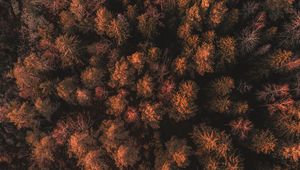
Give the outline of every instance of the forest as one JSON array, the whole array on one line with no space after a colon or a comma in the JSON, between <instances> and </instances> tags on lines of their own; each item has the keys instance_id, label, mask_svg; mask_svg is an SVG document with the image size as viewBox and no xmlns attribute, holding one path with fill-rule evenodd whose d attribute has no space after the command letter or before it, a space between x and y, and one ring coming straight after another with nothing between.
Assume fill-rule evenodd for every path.
<instances>
[{"instance_id":1,"label":"forest","mask_svg":"<svg viewBox=\"0 0 300 170\"><path fill-rule=\"evenodd\" d=\"M0 0L0 170L300 170L300 0Z\"/></svg>"}]
</instances>

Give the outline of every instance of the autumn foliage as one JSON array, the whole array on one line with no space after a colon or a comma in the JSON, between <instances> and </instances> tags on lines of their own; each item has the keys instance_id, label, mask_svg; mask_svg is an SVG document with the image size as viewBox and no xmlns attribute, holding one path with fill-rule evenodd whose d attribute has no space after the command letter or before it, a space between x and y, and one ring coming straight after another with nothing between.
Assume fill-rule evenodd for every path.
<instances>
[{"instance_id":1,"label":"autumn foliage","mask_svg":"<svg viewBox=\"0 0 300 170\"><path fill-rule=\"evenodd\" d=\"M144 170L243 170L299 170L300 164L300 15L300 2L295 0L98 0L0 0L0 169L7 170Z\"/></svg>"}]
</instances>

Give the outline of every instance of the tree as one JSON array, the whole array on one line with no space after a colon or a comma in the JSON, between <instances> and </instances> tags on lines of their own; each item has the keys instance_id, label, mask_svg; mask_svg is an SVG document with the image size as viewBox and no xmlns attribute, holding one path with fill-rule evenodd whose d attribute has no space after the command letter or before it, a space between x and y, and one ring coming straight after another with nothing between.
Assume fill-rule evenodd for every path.
<instances>
[{"instance_id":1,"label":"tree","mask_svg":"<svg viewBox=\"0 0 300 170\"><path fill-rule=\"evenodd\" d=\"M283 158L288 159L292 161L297 162L300 158L300 152L299 154L300 147L299 143L297 144L287 145L282 147L280 151L280 155L284 156L283 157Z\"/></svg>"},{"instance_id":2,"label":"tree","mask_svg":"<svg viewBox=\"0 0 300 170\"><path fill-rule=\"evenodd\" d=\"M248 112L249 108L248 102L244 101L240 101L236 102L232 102L231 109L230 107L231 112L233 112L235 114L244 114Z\"/></svg>"},{"instance_id":3,"label":"tree","mask_svg":"<svg viewBox=\"0 0 300 170\"><path fill-rule=\"evenodd\" d=\"M114 38L119 46L125 43L129 37L129 24L124 16L119 14L116 19L113 19L110 23L107 30L107 34L110 38Z\"/></svg>"},{"instance_id":4,"label":"tree","mask_svg":"<svg viewBox=\"0 0 300 170\"><path fill-rule=\"evenodd\" d=\"M230 141L231 143L229 136L223 132L220 132L204 124L200 124L199 126L194 126L192 133L192 138L193 142L197 145L197 155L198 153L200 157L205 155L201 155L207 153L214 152L219 156L225 156L226 154L229 150L231 146L230 145Z\"/></svg>"},{"instance_id":5,"label":"tree","mask_svg":"<svg viewBox=\"0 0 300 170\"><path fill-rule=\"evenodd\" d=\"M91 121L89 117L85 115L89 115L88 114L84 113L79 113L75 115L77 116L72 117L74 116L67 117L65 120L59 120L54 128L51 133L52 138L53 138L58 146L62 146L66 144L68 141L71 135L75 133L76 132L85 132L90 130L91 125Z\"/></svg>"},{"instance_id":6,"label":"tree","mask_svg":"<svg viewBox=\"0 0 300 170\"><path fill-rule=\"evenodd\" d=\"M173 108L176 110L172 112L170 112L169 116L177 121L186 120L194 116L197 110L197 108L194 102L187 96L181 93L177 92L173 95L173 96L171 100Z\"/></svg>"},{"instance_id":7,"label":"tree","mask_svg":"<svg viewBox=\"0 0 300 170\"><path fill-rule=\"evenodd\" d=\"M180 121L189 119L194 116L195 116L197 109L195 102L197 98L197 94L199 89L197 83L196 83L192 81L184 81L186 82L182 82L179 87L179 90L173 94L171 100L172 110L169 114L170 117L176 121Z\"/></svg>"},{"instance_id":8,"label":"tree","mask_svg":"<svg viewBox=\"0 0 300 170\"><path fill-rule=\"evenodd\" d=\"M141 72L144 66L145 61L145 57L143 53L141 52L136 52L131 55L127 57L129 61L133 66L139 73Z\"/></svg>"},{"instance_id":9,"label":"tree","mask_svg":"<svg viewBox=\"0 0 300 170\"><path fill-rule=\"evenodd\" d=\"M73 130L71 124L64 121L59 121L56 125L52 132L51 133L52 138L53 138L58 146L62 145L66 143Z\"/></svg>"},{"instance_id":10,"label":"tree","mask_svg":"<svg viewBox=\"0 0 300 170\"><path fill-rule=\"evenodd\" d=\"M226 76L222 76L224 77L217 78L213 81L211 82L210 87L211 88L210 91L213 96L225 96L231 93L232 91L235 87L234 80L230 77Z\"/></svg>"},{"instance_id":11,"label":"tree","mask_svg":"<svg viewBox=\"0 0 300 170\"><path fill-rule=\"evenodd\" d=\"M169 100L172 96L173 93L175 89L175 85L176 85L174 81L170 79L166 80L163 82L159 92L161 96L161 98L165 99L169 101Z\"/></svg>"},{"instance_id":12,"label":"tree","mask_svg":"<svg viewBox=\"0 0 300 170\"><path fill-rule=\"evenodd\" d=\"M188 23L194 28L198 30L200 29L200 25L202 20L202 18L200 14L200 9L197 3L194 4L194 5L186 10L186 19L185 19L187 23Z\"/></svg>"},{"instance_id":13,"label":"tree","mask_svg":"<svg viewBox=\"0 0 300 170\"><path fill-rule=\"evenodd\" d=\"M251 147L255 152L260 153L269 154L274 151L276 146L277 146L277 140L274 135L273 135L271 131L267 130L260 130L253 135L251 139Z\"/></svg>"},{"instance_id":14,"label":"tree","mask_svg":"<svg viewBox=\"0 0 300 170\"><path fill-rule=\"evenodd\" d=\"M56 56L52 53L49 51L47 51L41 56L40 57L33 53L32 53L25 57L24 61L23 62L25 67L32 72L39 73L44 73L49 72L54 70L56 66Z\"/></svg>"},{"instance_id":15,"label":"tree","mask_svg":"<svg viewBox=\"0 0 300 170\"><path fill-rule=\"evenodd\" d=\"M169 161L170 160L162 159L163 158L166 156L162 155L157 155L158 158L158 156L162 158L161 159L157 159L159 160L155 161L156 165L155 163L155 169L170 170L175 168L176 166Z\"/></svg>"},{"instance_id":16,"label":"tree","mask_svg":"<svg viewBox=\"0 0 300 170\"><path fill-rule=\"evenodd\" d=\"M86 22L88 21L90 16L98 9L103 2L104 1L90 0L85 1L81 0L71 0L70 7L69 11L70 10L79 22Z\"/></svg>"},{"instance_id":17,"label":"tree","mask_svg":"<svg viewBox=\"0 0 300 170\"><path fill-rule=\"evenodd\" d=\"M201 8L206 11L213 3L215 1L211 0L204 0L202 1L201 2Z\"/></svg>"},{"instance_id":18,"label":"tree","mask_svg":"<svg viewBox=\"0 0 300 170\"><path fill-rule=\"evenodd\" d=\"M222 22L223 18L223 17L226 13L228 10L226 6L225 5L225 1L221 1L217 2L212 6L209 14L209 18L210 24L214 27L218 25Z\"/></svg>"},{"instance_id":19,"label":"tree","mask_svg":"<svg viewBox=\"0 0 300 170\"><path fill-rule=\"evenodd\" d=\"M272 119L276 128L275 130L282 136L287 137L287 138L292 140L296 140L300 138L300 126L299 109L299 104L293 103L293 100L286 100L285 103L280 104L282 105L274 106L280 110L276 110L274 114L272 115Z\"/></svg>"},{"instance_id":20,"label":"tree","mask_svg":"<svg viewBox=\"0 0 300 170\"><path fill-rule=\"evenodd\" d=\"M92 96L90 91L86 89L77 89L76 91L76 95L77 101L80 105L84 106L88 106L92 104Z\"/></svg>"},{"instance_id":21,"label":"tree","mask_svg":"<svg viewBox=\"0 0 300 170\"><path fill-rule=\"evenodd\" d=\"M214 61L213 57L214 51L214 45L205 43L198 47L195 55L193 58L194 61L196 66L196 70L198 73L199 74L203 76L203 75L207 73L211 73L214 72Z\"/></svg>"},{"instance_id":22,"label":"tree","mask_svg":"<svg viewBox=\"0 0 300 170\"><path fill-rule=\"evenodd\" d=\"M152 82L153 82L153 80L147 73L142 79L138 80L136 90L137 88L137 94L140 96L142 96L146 98L147 97L151 97L153 93L153 86L154 86Z\"/></svg>"},{"instance_id":23,"label":"tree","mask_svg":"<svg viewBox=\"0 0 300 170\"><path fill-rule=\"evenodd\" d=\"M191 50L191 52L195 50L193 49L196 49L198 44L200 44L200 39L199 35L195 34L190 35L192 36L187 37L186 42L187 45L184 50L184 55L188 55L188 51Z\"/></svg>"},{"instance_id":24,"label":"tree","mask_svg":"<svg viewBox=\"0 0 300 170\"><path fill-rule=\"evenodd\" d=\"M77 20L79 21L83 20L83 18L87 15L87 11L85 7L85 4L80 0L71 0L70 6L70 10L73 14L74 15L75 15Z\"/></svg>"},{"instance_id":25,"label":"tree","mask_svg":"<svg viewBox=\"0 0 300 170\"><path fill-rule=\"evenodd\" d=\"M28 97L34 98L38 95L39 91L38 90L38 86L41 82L42 81L39 74L30 72L26 67L19 62L19 63L14 66L13 71L13 75L16 80L16 85L18 86L19 90L19 95L24 98L30 98Z\"/></svg>"},{"instance_id":26,"label":"tree","mask_svg":"<svg viewBox=\"0 0 300 170\"><path fill-rule=\"evenodd\" d=\"M182 39L186 41L188 37L190 37L192 33L192 28L191 24L190 24L186 22L184 23L183 23L178 27L177 32L177 36Z\"/></svg>"},{"instance_id":27,"label":"tree","mask_svg":"<svg viewBox=\"0 0 300 170\"><path fill-rule=\"evenodd\" d=\"M35 162L38 166L40 169L47 168L53 167L53 165L55 161L55 153L57 148L55 144L55 142L51 136L45 136L38 141L38 143L36 143L32 152L32 156Z\"/></svg>"},{"instance_id":28,"label":"tree","mask_svg":"<svg viewBox=\"0 0 300 170\"><path fill-rule=\"evenodd\" d=\"M248 27L241 31L241 35L239 37L239 46L241 49L242 54L246 54L254 50L254 49L257 45L260 39L259 40L259 35L257 31L255 30L253 30Z\"/></svg>"},{"instance_id":29,"label":"tree","mask_svg":"<svg viewBox=\"0 0 300 170\"><path fill-rule=\"evenodd\" d=\"M90 150L94 150L96 145L96 140L87 132L76 132L70 136L68 144L68 150L70 154L70 155L74 155L80 160L84 159L84 158Z\"/></svg>"},{"instance_id":30,"label":"tree","mask_svg":"<svg viewBox=\"0 0 300 170\"><path fill-rule=\"evenodd\" d=\"M230 99L229 100L229 96L220 97L222 96L218 97L215 97L210 100L209 105L210 106L208 106L211 111L219 113L229 113L231 106L232 103Z\"/></svg>"},{"instance_id":31,"label":"tree","mask_svg":"<svg viewBox=\"0 0 300 170\"><path fill-rule=\"evenodd\" d=\"M112 16L111 12L109 11L104 7L100 7L97 11L96 18L95 17L96 28L98 32L100 35L104 35L108 29L109 27L110 22L111 22L113 17Z\"/></svg>"},{"instance_id":32,"label":"tree","mask_svg":"<svg viewBox=\"0 0 300 170\"><path fill-rule=\"evenodd\" d=\"M138 21L138 28L139 30L143 35L145 37L148 39L154 38L158 33L158 30L161 25L162 27L162 21L161 23L162 15L162 14L158 12L158 10L154 7L148 7L146 11L141 15L137 17Z\"/></svg>"},{"instance_id":33,"label":"tree","mask_svg":"<svg viewBox=\"0 0 300 170\"><path fill-rule=\"evenodd\" d=\"M182 139L177 139L176 137L172 137L169 141L167 141L165 145L166 145L167 150L166 151L169 158L172 162L176 163L177 166L181 168L187 167L189 164L189 158L192 152L192 148L189 146L187 144L186 140Z\"/></svg>"},{"instance_id":34,"label":"tree","mask_svg":"<svg viewBox=\"0 0 300 170\"><path fill-rule=\"evenodd\" d=\"M257 99L261 101L263 101L267 103L271 103L279 99L281 99L285 97L289 96L289 86L287 84L281 85L272 84L268 84L263 87L263 90L259 91L257 94Z\"/></svg>"},{"instance_id":35,"label":"tree","mask_svg":"<svg viewBox=\"0 0 300 170\"><path fill-rule=\"evenodd\" d=\"M103 147L108 153L113 154L118 148L120 146L129 139L129 132L126 128L125 130L125 123L121 120L116 119L114 120L107 120L103 121L100 127L101 131L103 132L99 139L100 142L102 143Z\"/></svg>"},{"instance_id":36,"label":"tree","mask_svg":"<svg viewBox=\"0 0 300 170\"><path fill-rule=\"evenodd\" d=\"M189 81L185 81L181 83L180 82L179 88L179 92L184 95L188 97L189 98L193 99L197 99L197 95L198 95L199 88L196 82L191 80L187 80Z\"/></svg>"},{"instance_id":37,"label":"tree","mask_svg":"<svg viewBox=\"0 0 300 170\"><path fill-rule=\"evenodd\" d=\"M212 156L208 156L205 158L203 158L203 162L202 165L204 170L217 170L217 169L221 168L221 164L220 163L217 159L216 157Z\"/></svg>"},{"instance_id":38,"label":"tree","mask_svg":"<svg viewBox=\"0 0 300 170\"><path fill-rule=\"evenodd\" d=\"M240 156L239 156L235 154L230 154L232 155L228 155L225 160L225 166L224 164L225 169L232 170L242 170L243 168L243 162L242 164L241 160Z\"/></svg>"},{"instance_id":39,"label":"tree","mask_svg":"<svg viewBox=\"0 0 300 170\"><path fill-rule=\"evenodd\" d=\"M118 116L120 116L122 112L124 112L127 106L128 102L125 97L127 97L122 93L120 91L120 93L114 96L110 96L106 101L106 105L108 106L107 114Z\"/></svg>"},{"instance_id":40,"label":"tree","mask_svg":"<svg viewBox=\"0 0 300 170\"><path fill-rule=\"evenodd\" d=\"M221 68L222 69L235 63L236 48L236 43L234 38L232 37L221 37L217 44L218 51L217 56L218 54L218 58L216 63L217 67Z\"/></svg>"},{"instance_id":41,"label":"tree","mask_svg":"<svg viewBox=\"0 0 300 170\"><path fill-rule=\"evenodd\" d=\"M201 36L205 43L207 43L213 45L214 41L215 43L216 35L216 31L214 30L209 30L205 32L203 32Z\"/></svg>"},{"instance_id":42,"label":"tree","mask_svg":"<svg viewBox=\"0 0 300 170\"><path fill-rule=\"evenodd\" d=\"M79 57L79 52L78 48L79 42L75 36L71 36L66 34L64 35L62 35L56 38L55 43L57 49L60 54L60 58L62 66L64 67L68 67L75 66L81 63L81 61Z\"/></svg>"},{"instance_id":43,"label":"tree","mask_svg":"<svg viewBox=\"0 0 300 170\"><path fill-rule=\"evenodd\" d=\"M161 104L157 103L143 102L145 103L141 103L139 107L139 111L141 112L141 120L147 125L148 125L154 129L158 129L160 126L160 120L162 120L162 115L160 109L160 105Z\"/></svg>"},{"instance_id":44,"label":"tree","mask_svg":"<svg viewBox=\"0 0 300 170\"><path fill-rule=\"evenodd\" d=\"M36 128L38 124L38 120L36 118L37 114L34 108L28 103L23 103L15 106L12 111L10 111L7 115L8 120L15 124L18 129L25 128Z\"/></svg>"},{"instance_id":45,"label":"tree","mask_svg":"<svg viewBox=\"0 0 300 170\"><path fill-rule=\"evenodd\" d=\"M272 115L275 113L279 113L283 112L294 111L295 107L293 106L295 102L294 100L290 98L285 98L287 99L282 99L277 101L273 103L268 104L267 107L268 110L271 116Z\"/></svg>"},{"instance_id":46,"label":"tree","mask_svg":"<svg viewBox=\"0 0 300 170\"><path fill-rule=\"evenodd\" d=\"M88 170L107 170L109 169L109 165L107 161L105 159L104 151L101 149L97 149L95 150L89 151L83 159L82 162L84 168Z\"/></svg>"},{"instance_id":47,"label":"tree","mask_svg":"<svg viewBox=\"0 0 300 170\"><path fill-rule=\"evenodd\" d=\"M114 68L111 73L111 83L110 83L112 87L123 87L123 86L131 84L131 79L132 81L131 73L132 75L133 71L130 67L128 62L126 60L122 59L115 63Z\"/></svg>"},{"instance_id":48,"label":"tree","mask_svg":"<svg viewBox=\"0 0 300 170\"><path fill-rule=\"evenodd\" d=\"M175 72L179 75L184 75L184 72L185 74L188 68L188 64L187 57L179 57L181 56L177 57L176 58L174 61L174 68Z\"/></svg>"},{"instance_id":49,"label":"tree","mask_svg":"<svg viewBox=\"0 0 300 170\"><path fill-rule=\"evenodd\" d=\"M119 146L116 152L113 157L116 163L116 164L119 168L123 168L132 167L140 160L139 151L140 153L139 148L136 142L132 140L129 140L129 141Z\"/></svg>"},{"instance_id":50,"label":"tree","mask_svg":"<svg viewBox=\"0 0 300 170\"><path fill-rule=\"evenodd\" d=\"M237 118L239 119L236 119L230 122L229 125L232 129L233 134L237 135L239 138L243 140L247 138L250 131L252 130L253 126L252 122L250 120L241 118Z\"/></svg>"},{"instance_id":51,"label":"tree","mask_svg":"<svg viewBox=\"0 0 300 170\"><path fill-rule=\"evenodd\" d=\"M136 108L132 107L128 107L126 113L125 111L125 115L124 118L125 116L125 121L129 123L131 123L138 122L140 118L140 114Z\"/></svg>"},{"instance_id":52,"label":"tree","mask_svg":"<svg viewBox=\"0 0 300 170\"><path fill-rule=\"evenodd\" d=\"M107 97L107 93L108 93L106 89L104 88L105 87L99 86L95 88L95 97L101 101L106 99Z\"/></svg>"},{"instance_id":53,"label":"tree","mask_svg":"<svg viewBox=\"0 0 300 170\"><path fill-rule=\"evenodd\" d=\"M148 56L151 62L152 61L156 61L161 58L161 56L162 52L160 48L156 47L150 47L147 52L148 52Z\"/></svg>"},{"instance_id":54,"label":"tree","mask_svg":"<svg viewBox=\"0 0 300 170\"><path fill-rule=\"evenodd\" d=\"M267 62L269 64L270 68L277 71L277 70L281 71L280 70L284 69L286 65L290 60L293 54L291 51L283 50L279 49L275 51L269 58Z\"/></svg>"},{"instance_id":55,"label":"tree","mask_svg":"<svg viewBox=\"0 0 300 170\"><path fill-rule=\"evenodd\" d=\"M92 89L102 84L102 79L104 75L103 71L101 69L93 67L87 67L81 74L81 80L82 82L85 86L86 87L90 89Z\"/></svg>"},{"instance_id":56,"label":"tree","mask_svg":"<svg viewBox=\"0 0 300 170\"><path fill-rule=\"evenodd\" d=\"M232 150L232 145L230 137L223 131L219 131L209 126L204 124L197 125L199 126L194 126L192 133L192 139L194 143L195 143L197 147L196 154L201 161L201 163L205 169L243 169L241 158Z\"/></svg>"},{"instance_id":57,"label":"tree","mask_svg":"<svg viewBox=\"0 0 300 170\"><path fill-rule=\"evenodd\" d=\"M214 112L221 113L228 113L231 111L236 114L244 113L246 112L248 108L248 104L243 102L235 102L231 101L230 97L232 91L235 87L233 79L229 77L223 76L224 77L217 78L213 81L210 84L210 88L207 90L211 93L208 94L210 98L208 102L208 109Z\"/></svg>"},{"instance_id":58,"label":"tree","mask_svg":"<svg viewBox=\"0 0 300 170\"><path fill-rule=\"evenodd\" d=\"M71 12L67 11L63 11L59 13L60 22L65 30L68 30L72 28L76 25L76 22L74 17Z\"/></svg>"},{"instance_id":59,"label":"tree","mask_svg":"<svg viewBox=\"0 0 300 170\"><path fill-rule=\"evenodd\" d=\"M300 15L296 13L296 14L291 16L291 21L285 25L284 26L285 31L281 33L280 38L281 36L282 42L282 44L289 47L293 47L299 44L300 42L299 40L300 36Z\"/></svg>"}]
</instances>

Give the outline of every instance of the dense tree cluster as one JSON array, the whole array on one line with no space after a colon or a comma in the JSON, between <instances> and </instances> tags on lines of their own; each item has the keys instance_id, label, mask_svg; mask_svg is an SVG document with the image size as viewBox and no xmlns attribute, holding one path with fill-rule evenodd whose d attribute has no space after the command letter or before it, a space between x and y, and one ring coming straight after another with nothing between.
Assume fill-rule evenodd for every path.
<instances>
[{"instance_id":1,"label":"dense tree cluster","mask_svg":"<svg viewBox=\"0 0 300 170\"><path fill-rule=\"evenodd\" d=\"M135 170L172 170L179 169L230 170L252 169L275 170L285 169L296 170L300 169L300 90L300 2L295 0L101 0L0 0L0 169L63 170L85 169L90 170L130 169Z\"/></svg>"}]
</instances>

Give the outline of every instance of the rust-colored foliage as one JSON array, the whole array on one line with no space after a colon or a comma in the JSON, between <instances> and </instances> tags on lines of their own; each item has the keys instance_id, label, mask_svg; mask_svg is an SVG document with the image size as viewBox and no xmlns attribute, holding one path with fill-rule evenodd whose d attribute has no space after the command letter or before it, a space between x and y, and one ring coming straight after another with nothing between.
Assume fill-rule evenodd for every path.
<instances>
[{"instance_id":1,"label":"rust-colored foliage","mask_svg":"<svg viewBox=\"0 0 300 170\"><path fill-rule=\"evenodd\" d=\"M300 2L292 0L112 0L0 0L0 170L53 170L57 169L66 170L80 169L87 170L237 170L245 169L264 170L298 170L300 166L299 146L300 140L300 49Z\"/></svg>"},{"instance_id":2,"label":"rust-colored foliage","mask_svg":"<svg viewBox=\"0 0 300 170\"><path fill-rule=\"evenodd\" d=\"M52 136L46 136L42 138L41 139L38 143L35 144L32 155L33 155L33 158L38 166L39 167L41 168L46 167L54 163L55 161L55 152L56 147L55 142L51 137Z\"/></svg>"},{"instance_id":3,"label":"rust-colored foliage","mask_svg":"<svg viewBox=\"0 0 300 170\"><path fill-rule=\"evenodd\" d=\"M191 153L191 147L188 146L186 141L183 139L178 139L174 137L173 137L166 143L167 153L173 163L174 161L178 167L187 167L189 163L189 157Z\"/></svg>"},{"instance_id":4,"label":"rust-colored foliage","mask_svg":"<svg viewBox=\"0 0 300 170\"><path fill-rule=\"evenodd\" d=\"M211 44L204 43L204 44L197 48L197 49L196 53L194 57L194 61L196 65L196 69L197 71L200 75L204 75L206 73L210 73L214 72L214 62L213 58L214 46Z\"/></svg>"},{"instance_id":5,"label":"rust-colored foliage","mask_svg":"<svg viewBox=\"0 0 300 170\"><path fill-rule=\"evenodd\" d=\"M252 147L255 152L260 153L268 154L274 151L277 144L277 140L272 133L268 130L262 130L258 132L254 135L251 140L252 142Z\"/></svg>"},{"instance_id":6,"label":"rust-colored foliage","mask_svg":"<svg viewBox=\"0 0 300 170\"><path fill-rule=\"evenodd\" d=\"M233 133L239 136L239 138L243 140L243 139L247 138L248 134L252 129L253 128L253 124L249 120L240 118L236 120L234 120L229 124L232 129Z\"/></svg>"}]
</instances>

